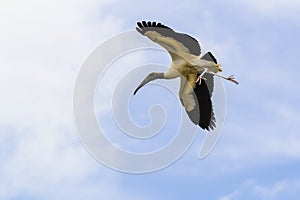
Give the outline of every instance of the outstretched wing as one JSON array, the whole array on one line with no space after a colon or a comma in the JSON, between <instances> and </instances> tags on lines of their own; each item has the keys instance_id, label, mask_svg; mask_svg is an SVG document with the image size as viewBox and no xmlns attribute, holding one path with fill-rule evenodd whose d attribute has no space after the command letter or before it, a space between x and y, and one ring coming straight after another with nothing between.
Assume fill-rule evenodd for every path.
<instances>
[{"instance_id":1,"label":"outstretched wing","mask_svg":"<svg viewBox=\"0 0 300 200\"><path fill-rule=\"evenodd\" d=\"M201 52L201 49L199 44L197 40L194 38L186 34L182 33L175 32L174 30L160 23L153 22L147 21L149 22L141 21L143 22L138 22L137 25L136 30L143 35L148 37L149 38L154 42L155 42L165 48L171 55L173 57L174 54L181 55L182 53L196 55L194 56L199 56Z\"/></svg>"},{"instance_id":2,"label":"outstretched wing","mask_svg":"<svg viewBox=\"0 0 300 200\"><path fill-rule=\"evenodd\" d=\"M212 90L208 88L213 88L213 84L211 87L210 85L213 80L209 73L204 75L207 80L202 80L200 85L195 82L198 75L196 74L191 74L186 77L181 77L181 83L180 88L179 95L181 102L185 109L190 119L194 124L199 125L203 129L212 130L217 126L215 125L216 121L214 115L212 103L211 98Z\"/></svg>"},{"instance_id":3,"label":"outstretched wing","mask_svg":"<svg viewBox=\"0 0 300 200\"><path fill-rule=\"evenodd\" d=\"M214 76L211 74L205 73L203 77L203 78L207 80L206 81L209 91L211 97L212 95L212 94L214 86ZM208 52L202 56L201 59L208 60L206 61L211 61L217 64L217 60L213 55L211 52Z\"/></svg>"}]
</instances>

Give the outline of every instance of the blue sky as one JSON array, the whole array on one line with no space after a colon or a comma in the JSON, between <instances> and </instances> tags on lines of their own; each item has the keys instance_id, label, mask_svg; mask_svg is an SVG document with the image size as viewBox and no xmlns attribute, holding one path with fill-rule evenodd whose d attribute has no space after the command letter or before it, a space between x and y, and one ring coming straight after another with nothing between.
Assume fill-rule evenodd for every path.
<instances>
[{"instance_id":1,"label":"blue sky","mask_svg":"<svg viewBox=\"0 0 300 200\"><path fill-rule=\"evenodd\" d=\"M60 1L21 1L15 0L0 2L0 71L1 109L0 120L0 199L172 199L214 199L218 200L259 199L300 199L300 181L300 139L298 127L300 122L299 91L297 81L300 70L298 66L300 25L299 20L300 2L295 0L265 0L241 1L235 0L213 1L185 1L181 3L169 1L153 1L146 3L139 1L97 0L79 1L64 0ZM99 164L83 147L74 128L72 102L75 80L82 64L91 52L104 41L122 32L133 29L139 20L158 20L179 31L189 33L198 39L205 50L211 50L222 64L225 74L234 74L241 84L237 86L225 82L227 100L226 105L226 121L221 138L209 156L202 160L198 159L199 146L202 142L205 134L200 129L189 150L176 162L167 168L154 173L136 175L117 172ZM152 93L161 91L156 88L147 87L132 101L138 103ZM162 64L168 64L168 55L162 52ZM144 109L140 103L133 113L142 114L137 108ZM146 150L156 148L149 143ZM107 129L115 125L108 121ZM167 94L162 101L173 97ZM160 102L158 94L153 101ZM171 136L167 136L159 142L164 142ZM176 105L176 100L171 99L172 104ZM179 103L175 113L180 111ZM172 124L172 116L167 119ZM166 110L172 112L172 107Z\"/></svg>"}]
</instances>

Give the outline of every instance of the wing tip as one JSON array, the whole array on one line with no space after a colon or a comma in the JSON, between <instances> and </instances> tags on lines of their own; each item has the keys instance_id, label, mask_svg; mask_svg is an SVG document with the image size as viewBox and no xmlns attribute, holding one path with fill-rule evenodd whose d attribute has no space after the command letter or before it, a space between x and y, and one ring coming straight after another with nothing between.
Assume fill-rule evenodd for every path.
<instances>
[{"instance_id":1,"label":"wing tip","mask_svg":"<svg viewBox=\"0 0 300 200\"><path fill-rule=\"evenodd\" d=\"M216 128L215 121L210 121L212 122L208 125L197 124L204 130L211 131L215 129Z\"/></svg>"},{"instance_id":2,"label":"wing tip","mask_svg":"<svg viewBox=\"0 0 300 200\"><path fill-rule=\"evenodd\" d=\"M137 26L136 29L140 34L144 35L144 31L143 33L142 29L138 28Z\"/></svg>"},{"instance_id":3,"label":"wing tip","mask_svg":"<svg viewBox=\"0 0 300 200\"><path fill-rule=\"evenodd\" d=\"M139 21L138 23L137 21L137 26L142 29L145 28L154 28L158 27L159 28L163 28L173 30L170 27L166 26L159 22L158 23L155 21Z\"/></svg>"},{"instance_id":4,"label":"wing tip","mask_svg":"<svg viewBox=\"0 0 300 200\"><path fill-rule=\"evenodd\" d=\"M218 63L217 60L211 52L208 52L204 55L203 55L201 59L208 60L208 61L212 61L217 64Z\"/></svg>"},{"instance_id":5,"label":"wing tip","mask_svg":"<svg viewBox=\"0 0 300 200\"><path fill-rule=\"evenodd\" d=\"M218 63L217 60L211 52L208 52L208 53L212 59L216 64Z\"/></svg>"}]
</instances>

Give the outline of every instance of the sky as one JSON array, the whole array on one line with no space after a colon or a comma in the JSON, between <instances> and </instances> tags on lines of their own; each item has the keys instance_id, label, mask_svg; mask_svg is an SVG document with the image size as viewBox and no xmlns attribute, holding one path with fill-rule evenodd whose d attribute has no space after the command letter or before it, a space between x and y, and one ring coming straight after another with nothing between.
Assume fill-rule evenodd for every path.
<instances>
[{"instance_id":1,"label":"sky","mask_svg":"<svg viewBox=\"0 0 300 200\"><path fill-rule=\"evenodd\" d=\"M39 199L208 199L216 200L263 199L300 199L300 139L298 127L300 123L300 96L297 81L300 70L298 66L300 25L299 20L300 2L295 0L264 0L242 1L234 0L212 1L159 1L143 2L139 1L101 0L73 1L69 0L35 1L5 0L0 2L0 89L1 93L0 118L0 199L26 200ZM204 159L198 160L199 149L206 133L199 129L194 141L185 154L170 166L152 173L133 174L120 172L103 165L91 156L81 142L75 127L73 113L73 96L76 79L84 62L92 52L104 42L121 33L134 29L136 22L142 20L152 20L159 21L181 32L188 33L199 40L203 49L212 51L222 65L224 74L233 74L240 83L238 86L224 81L226 97L226 117L221 137L212 152ZM141 147L127 141L121 134L113 135L117 129L111 117L98 118L107 135L112 135L111 140L124 148L130 148L135 151L152 151L169 141L178 119L174 116L183 111L175 95L163 94L159 87L147 86L138 95L130 100L129 107L132 118L142 125L149 123L149 118L145 115L152 103L164 105L167 116L166 128L161 136L154 138L155 143L145 141ZM150 62L145 55L153 55L154 63L167 64L171 61L166 52L150 51L145 54L136 53L120 61L124 66L137 65L146 61ZM95 106L100 116L102 112L111 112L105 91L110 95L112 87L108 85L102 89L98 87L96 98L100 101ZM110 73L119 68L115 65ZM116 73L116 79L123 75ZM131 87L137 87L135 81ZM177 81L170 81L176 85Z\"/></svg>"}]
</instances>

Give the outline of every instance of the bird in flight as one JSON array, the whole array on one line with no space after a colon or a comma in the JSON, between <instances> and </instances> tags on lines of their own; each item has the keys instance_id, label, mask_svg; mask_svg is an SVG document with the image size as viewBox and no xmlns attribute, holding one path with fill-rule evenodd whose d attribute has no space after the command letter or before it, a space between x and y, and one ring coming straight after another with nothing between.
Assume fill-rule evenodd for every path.
<instances>
[{"instance_id":1,"label":"bird in flight","mask_svg":"<svg viewBox=\"0 0 300 200\"><path fill-rule=\"evenodd\" d=\"M230 81L238 85L238 83L233 76L225 77L218 73L223 71L221 66L211 52L209 52L200 57L201 47L196 39L186 34L177 32L170 28L160 23L143 21L137 23L136 30L141 34L148 37L151 40L166 49L172 58L172 62L167 73L152 72L141 82L134 92L134 96L139 89L149 82L158 79L171 79L180 77L179 98L187 113L190 119L194 124L199 125L202 129L210 131L216 127L216 121L213 110L211 98L214 85L214 75Z\"/></svg>"}]
</instances>

